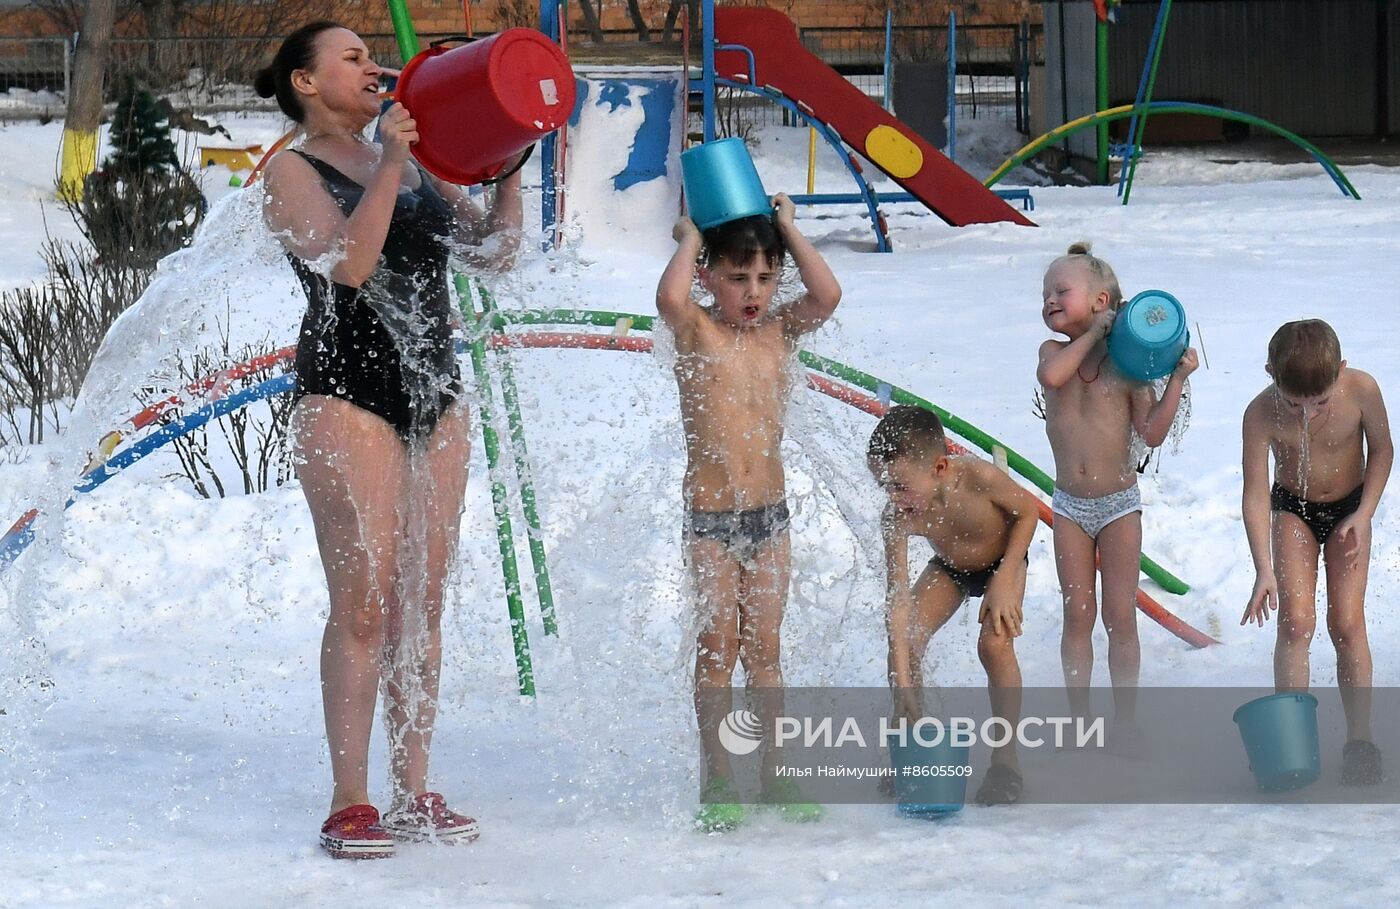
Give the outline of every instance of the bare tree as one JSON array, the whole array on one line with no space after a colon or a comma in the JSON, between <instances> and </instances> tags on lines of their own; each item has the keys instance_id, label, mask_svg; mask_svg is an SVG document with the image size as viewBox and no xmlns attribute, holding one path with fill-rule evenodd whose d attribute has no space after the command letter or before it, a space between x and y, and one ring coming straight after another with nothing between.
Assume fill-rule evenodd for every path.
<instances>
[{"instance_id":1,"label":"bare tree","mask_svg":"<svg viewBox=\"0 0 1400 909\"><path fill-rule=\"evenodd\" d=\"M82 17L88 4L79 0L30 0L27 7L38 12L54 25L58 32L64 35L74 35L82 30ZM130 3L126 2L116 2L115 21L117 25L123 24L133 11Z\"/></svg>"},{"instance_id":2,"label":"bare tree","mask_svg":"<svg viewBox=\"0 0 1400 909\"><path fill-rule=\"evenodd\" d=\"M670 43L673 39L677 21L682 10L685 10L688 20L690 32L692 36L698 35L700 27L699 20L700 4L699 0L670 0L665 19L662 39L663 43Z\"/></svg>"},{"instance_id":3,"label":"bare tree","mask_svg":"<svg viewBox=\"0 0 1400 909\"><path fill-rule=\"evenodd\" d=\"M101 120L103 93L103 78L116 16L115 0L89 0L84 8L74 60L72 80L68 95L65 125L68 130L87 132L98 129Z\"/></svg>"},{"instance_id":4,"label":"bare tree","mask_svg":"<svg viewBox=\"0 0 1400 909\"><path fill-rule=\"evenodd\" d=\"M58 188L60 197L71 200L80 197L83 191L83 180L96 164L97 132L102 117L103 83L115 17L115 0L90 0L82 13L81 30L76 50L72 79L68 92Z\"/></svg>"},{"instance_id":5,"label":"bare tree","mask_svg":"<svg viewBox=\"0 0 1400 909\"><path fill-rule=\"evenodd\" d=\"M649 43L650 39L650 33L638 3L638 0L627 0L627 3L629 15L638 33L639 40L643 43Z\"/></svg>"},{"instance_id":6,"label":"bare tree","mask_svg":"<svg viewBox=\"0 0 1400 909\"><path fill-rule=\"evenodd\" d=\"M503 30L514 27L535 27L539 16L538 5L534 0L496 0L493 11L497 27Z\"/></svg>"},{"instance_id":7,"label":"bare tree","mask_svg":"<svg viewBox=\"0 0 1400 909\"><path fill-rule=\"evenodd\" d=\"M605 39L601 27L599 15L589 0L578 0L578 4L583 14L585 25L593 42L599 44L603 43Z\"/></svg>"}]
</instances>

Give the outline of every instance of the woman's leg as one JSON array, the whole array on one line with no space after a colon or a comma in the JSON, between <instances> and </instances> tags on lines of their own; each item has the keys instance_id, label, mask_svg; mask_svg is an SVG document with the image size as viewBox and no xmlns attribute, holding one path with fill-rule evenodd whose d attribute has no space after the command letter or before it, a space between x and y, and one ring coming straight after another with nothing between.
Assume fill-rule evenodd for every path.
<instances>
[{"instance_id":1,"label":"woman's leg","mask_svg":"<svg viewBox=\"0 0 1400 909\"><path fill-rule=\"evenodd\" d=\"M465 495L470 444L470 413L465 401L442 415L425 449L411 455L406 540L413 548L412 554L405 552L400 564L400 620L390 626L386 645L392 660L387 689L386 713L391 744L391 763L397 804L404 805L427 790L426 779L439 689L441 665L441 618L447 580L455 560Z\"/></svg>"},{"instance_id":2,"label":"woman's leg","mask_svg":"<svg viewBox=\"0 0 1400 909\"><path fill-rule=\"evenodd\" d=\"M398 505L405 468L405 446L384 420L345 401L319 396L306 396L293 414L297 470L311 512L330 596L330 611L321 648L322 693L334 784L331 814L350 805L368 802L367 755L381 670L384 617L395 609L394 583L399 527Z\"/></svg>"}]
</instances>

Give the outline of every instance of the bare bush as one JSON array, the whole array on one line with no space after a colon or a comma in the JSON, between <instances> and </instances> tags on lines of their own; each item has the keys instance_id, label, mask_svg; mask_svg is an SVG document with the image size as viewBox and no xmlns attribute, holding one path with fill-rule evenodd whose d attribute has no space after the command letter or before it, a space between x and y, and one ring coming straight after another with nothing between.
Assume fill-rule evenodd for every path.
<instances>
[{"instance_id":1,"label":"bare bush","mask_svg":"<svg viewBox=\"0 0 1400 909\"><path fill-rule=\"evenodd\" d=\"M169 173L140 173L123 176L109 170L98 170L86 178L82 198L67 203L82 232L102 262L128 268L153 269L164 256L187 245L204 213L206 204L198 183L189 173L182 169Z\"/></svg>"},{"instance_id":2,"label":"bare bush","mask_svg":"<svg viewBox=\"0 0 1400 909\"><path fill-rule=\"evenodd\" d=\"M75 396L111 323L146 290L151 273L148 269L132 269L121 264L93 261L85 247L48 239L41 250L48 276L42 284L0 293L0 407L5 411L0 436L18 443L42 443L46 430L59 431L62 423L61 402Z\"/></svg>"},{"instance_id":3,"label":"bare bush","mask_svg":"<svg viewBox=\"0 0 1400 909\"><path fill-rule=\"evenodd\" d=\"M294 404L290 392L266 398L266 408L251 404L222 415L213 421L174 440L171 444L181 465L181 475L189 481L197 494L205 498L224 498L240 487L244 494L260 493L283 485L294 475L287 427ZM221 328L221 344L217 347L207 347L179 356L178 365L183 384L193 386L233 364L251 360L271 347L270 340L260 348L250 345L234 350L230 348L226 331ZM216 382L217 393L211 397L226 397L257 385L278 375L276 367L267 367L230 380ZM167 424L190 412L190 408L164 411L160 421ZM234 478L225 476L227 468L222 466L225 451L238 475ZM210 424L217 428L222 445L211 447Z\"/></svg>"},{"instance_id":4,"label":"bare bush","mask_svg":"<svg viewBox=\"0 0 1400 909\"><path fill-rule=\"evenodd\" d=\"M495 0L493 10L495 20L501 30L514 27L537 27L539 20L539 9L537 0Z\"/></svg>"}]
</instances>

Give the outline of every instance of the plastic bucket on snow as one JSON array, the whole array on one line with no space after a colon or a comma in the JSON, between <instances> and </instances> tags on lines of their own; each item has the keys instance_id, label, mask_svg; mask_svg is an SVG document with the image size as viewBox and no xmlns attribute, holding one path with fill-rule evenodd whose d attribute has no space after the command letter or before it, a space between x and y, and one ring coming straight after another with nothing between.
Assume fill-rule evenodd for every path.
<instances>
[{"instance_id":1,"label":"plastic bucket on snow","mask_svg":"<svg viewBox=\"0 0 1400 909\"><path fill-rule=\"evenodd\" d=\"M413 156L433 175L455 184L470 185L498 176L513 157L567 122L575 104L575 79L568 60L558 46L534 29L513 28L483 40L452 48L432 47L417 55L403 67L394 94L416 121L420 140L412 147Z\"/></svg>"},{"instance_id":2,"label":"plastic bucket on snow","mask_svg":"<svg viewBox=\"0 0 1400 909\"><path fill-rule=\"evenodd\" d=\"M701 231L720 224L747 217L772 213L772 205L743 140L737 136L699 144L684 151L680 157L686 201L691 218Z\"/></svg>"},{"instance_id":3,"label":"plastic bucket on snow","mask_svg":"<svg viewBox=\"0 0 1400 909\"><path fill-rule=\"evenodd\" d=\"M911 738L904 744L892 742L889 749L895 776L895 792L898 810L907 817L936 818L960 811L965 804L967 782L970 774L969 747L952 745L944 735L936 745L924 745Z\"/></svg>"},{"instance_id":4,"label":"plastic bucket on snow","mask_svg":"<svg viewBox=\"0 0 1400 909\"><path fill-rule=\"evenodd\" d=\"M1155 380L1171 373L1188 347L1190 338L1184 308L1174 296L1162 290L1149 290L1138 294L1121 308L1108 338L1108 350L1117 368L1128 377L1145 382Z\"/></svg>"},{"instance_id":5,"label":"plastic bucket on snow","mask_svg":"<svg viewBox=\"0 0 1400 909\"><path fill-rule=\"evenodd\" d=\"M1260 789L1267 791L1283 791L1301 788L1319 779L1321 768L1317 715L1317 699L1309 693L1290 692L1261 697L1238 708L1233 716L1243 739L1251 770Z\"/></svg>"}]
</instances>

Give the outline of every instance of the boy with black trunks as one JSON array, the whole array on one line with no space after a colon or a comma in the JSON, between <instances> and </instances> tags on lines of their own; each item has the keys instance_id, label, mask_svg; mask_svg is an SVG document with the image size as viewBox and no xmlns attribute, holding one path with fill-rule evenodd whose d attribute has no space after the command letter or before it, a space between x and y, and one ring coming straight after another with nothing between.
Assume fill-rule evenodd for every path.
<instances>
[{"instance_id":1,"label":"boy with black trunks","mask_svg":"<svg viewBox=\"0 0 1400 909\"><path fill-rule=\"evenodd\" d=\"M740 660L761 728L771 731L782 708L780 630L789 582L788 516L781 448L798 338L825 323L840 301L841 287L816 249L794 226L795 206L782 193L772 199L777 213L730 221L701 233L689 218L681 218L672 232L679 246L658 283L657 310L675 337L675 365L688 458L683 490L686 504L685 552L699 612L694 698L706 769L697 826L711 832L730 829L745 820L726 751L719 741L720 724L733 708L729 691L735 662ZM807 802L790 778L777 779L775 754L765 749L761 801L778 806L788 820L816 820L821 807ZM785 256L791 254L807 292L790 306L772 308ZM714 297L712 306L700 306L690 296L701 251L700 285Z\"/></svg>"},{"instance_id":2,"label":"boy with black trunks","mask_svg":"<svg viewBox=\"0 0 1400 909\"><path fill-rule=\"evenodd\" d=\"M994 465L973 455L951 456L940 419L920 407L896 406L880 421L870 439L867 463L889 498L882 518L887 578L888 673L897 713L912 722L921 717L922 663L931 638L969 598L982 597L978 654L987 673L992 712L1015 727L1020 719L1021 677L1013 642L1022 632L1022 609L1029 549L1037 524L1037 499ZM990 766L976 795L983 805L1012 804L1020 798L1022 784L1014 741L993 750ZM936 552L910 589L908 559L908 537L923 536Z\"/></svg>"},{"instance_id":3,"label":"boy with black trunks","mask_svg":"<svg viewBox=\"0 0 1400 909\"><path fill-rule=\"evenodd\" d=\"M1372 375L1346 366L1335 331L1322 320L1285 323L1269 341L1267 371L1274 381L1247 406L1243 422L1243 518L1257 578L1241 624L1254 620L1262 627L1273 609L1278 609L1279 621L1274 657L1275 683L1279 691L1306 691L1310 682L1309 645L1315 631L1318 558L1321 554L1326 570L1327 624L1337 655L1337 675L1349 736L1343 750L1342 783L1373 786L1382 780L1381 752L1371 740L1370 717L1372 662L1365 626L1364 605L1371 546L1371 523L1393 464L1393 449L1383 397ZM1269 457L1274 457L1273 483L1270 488Z\"/></svg>"}]
</instances>

